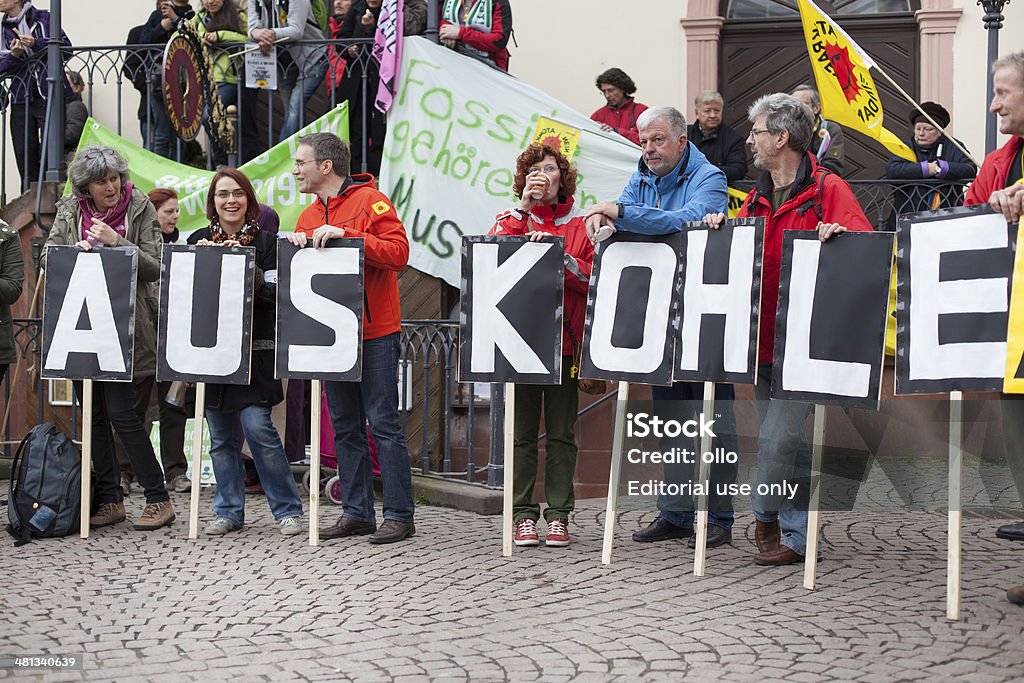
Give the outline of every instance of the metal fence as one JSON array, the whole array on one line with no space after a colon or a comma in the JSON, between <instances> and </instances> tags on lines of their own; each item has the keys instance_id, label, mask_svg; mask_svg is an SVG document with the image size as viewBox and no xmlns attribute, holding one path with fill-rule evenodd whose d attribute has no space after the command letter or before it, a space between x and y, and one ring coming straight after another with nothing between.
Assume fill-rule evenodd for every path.
<instances>
[{"instance_id":1,"label":"metal fence","mask_svg":"<svg viewBox=\"0 0 1024 683\"><path fill-rule=\"evenodd\" d=\"M163 140L166 116L158 109L163 106L160 76L164 44L71 47L64 50L66 70L79 73L86 87L83 101L90 113L99 99L114 103L114 119L100 122L124 136L130 127L139 133L146 148L170 159L212 170L217 164L212 144L196 155L195 148L175 136ZM368 130L374 114L372 98L377 86L377 73L370 55L371 40L363 39L344 40L296 41L289 44L299 47L310 45L323 48L331 57L319 62L280 62L279 80L295 81L300 88L307 79L318 79L308 104L299 110L300 128L341 101L349 100L349 115L360 132ZM0 74L0 143L6 145L8 134L24 165L31 165L20 186L24 192L32 181L41 181L46 167L46 140L50 134L45 123L50 118L44 114L53 88L66 84L50 80L46 72L46 55L43 51L24 61L17 71ZM237 96L236 150L241 150L243 128L254 127L263 134L249 156L260 153L277 143L284 105L279 94L260 92L254 112L245 108L250 98ZM243 43L223 43L208 48L212 62L221 56L239 62ZM5 156L0 163L0 204L7 204L6 184L11 164ZM365 164L370 152L368 135L362 135L354 155ZM130 105L137 113L137 118L125 121L124 112ZM77 140L65 140L65 155L72 150Z\"/></svg>"}]
</instances>

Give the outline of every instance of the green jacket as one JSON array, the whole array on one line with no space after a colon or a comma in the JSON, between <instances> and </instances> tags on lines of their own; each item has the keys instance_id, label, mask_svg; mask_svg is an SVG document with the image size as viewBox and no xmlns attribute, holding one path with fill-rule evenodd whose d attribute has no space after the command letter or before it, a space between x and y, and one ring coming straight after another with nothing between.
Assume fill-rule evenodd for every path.
<instances>
[{"instance_id":1,"label":"green jacket","mask_svg":"<svg viewBox=\"0 0 1024 683\"><path fill-rule=\"evenodd\" d=\"M14 363L16 358L12 318L10 307L18 300L22 292L24 273L23 258L19 234L4 222L0 220L0 365L9 365Z\"/></svg>"},{"instance_id":2,"label":"green jacket","mask_svg":"<svg viewBox=\"0 0 1024 683\"><path fill-rule=\"evenodd\" d=\"M238 80L238 71L237 67L242 58L232 59L228 49L235 49L223 46L208 46L208 53L213 62L212 69L213 77L216 83L236 84ZM248 39L244 32L222 30L216 32L216 43L245 43ZM196 13L191 22L201 39L208 32L204 23L209 13L204 9ZM247 16L246 12L239 10L240 20L243 31L247 24Z\"/></svg>"},{"instance_id":3,"label":"green jacket","mask_svg":"<svg viewBox=\"0 0 1024 683\"><path fill-rule=\"evenodd\" d=\"M117 247L138 245L137 285L134 336L134 376L148 376L156 374L156 324L158 309L158 285L161 268L162 239L156 210L145 195L136 188L132 194L125 223L126 235L118 237ZM81 210L74 196L67 196L57 202L55 219L46 241L46 247L57 245L73 245L81 241ZM40 265L45 269L46 250L44 250Z\"/></svg>"}]
</instances>

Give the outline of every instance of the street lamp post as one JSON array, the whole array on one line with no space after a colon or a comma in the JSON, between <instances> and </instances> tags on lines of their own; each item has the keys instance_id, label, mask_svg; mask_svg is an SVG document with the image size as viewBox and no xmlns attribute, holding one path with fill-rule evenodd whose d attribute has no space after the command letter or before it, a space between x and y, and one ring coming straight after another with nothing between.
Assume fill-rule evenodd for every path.
<instances>
[{"instance_id":1,"label":"street lamp post","mask_svg":"<svg viewBox=\"0 0 1024 683\"><path fill-rule=\"evenodd\" d=\"M983 18L984 25L988 32L988 67L998 59L998 31L1002 28L1004 17L1001 11L1010 0L977 0L977 4L983 7L985 14ZM986 119L986 137L985 141L986 153L993 151L996 146L996 117L989 112ZM985 77L987 85L986 109L991 102L993 97L993 85L991 75L987 73Z\"/></svg>"}]
</instances>

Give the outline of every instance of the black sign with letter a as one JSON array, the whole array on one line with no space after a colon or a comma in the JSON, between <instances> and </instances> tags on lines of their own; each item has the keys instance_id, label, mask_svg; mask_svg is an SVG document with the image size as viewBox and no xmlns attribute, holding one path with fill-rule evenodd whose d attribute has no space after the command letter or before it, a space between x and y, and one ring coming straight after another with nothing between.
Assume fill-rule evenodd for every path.
<instances>
[{"instance_id":1,"label":"black sign with letter a","mask_svg":"<svg viewBox=\"0 0 1024 683\"><path fill-rule=\"evenodd\" d=\"M361 377L361 351L363 316L364 239L342 238L330 240L325 248L297 247L285 240L278 240L278 260L276 374L280 378L317 379L339 381L359 381Z\"/></svg>"},{"instance_id":2,"label":"black sign with letter a","mask_svg":"<svg viewBox=\"0 0 1024 683\"><path fill-rule=\"evenodd\" d=\"M512 382L536 384L557 384L561 382L561 346L562 342L564 273L563 268L564 241L562 237L545 237L537 241L518 236L465 236L462 248L462 295L460 309L459 382Z\"/></svg>"},{"instance_id":3,"label":"black sign with letter a","mask_svg":"<svg viewBox=\"0 0 1024 683\"><path fill-rule=\"evenodd\" d=\"M46 272L43 323L42 377L48 379L88 379L110 381L131 381L133 370L134 317L138 247L95 248L87 252L76 246L49 246L46 253Z\"/></svg>"},{"instance_id":4,"label":"black sign with letter a","mask_svg":"<svg viewBox=\"0 0 1024 683\"><path fill-rule=\"evenodd\" d=\"M597 245L588 298L580 376L584 378L628 381L659 385L672 384L674 322L678 300L676 284L681 237L679 233L661 236L649 236L626 233L618 233Z\"/></svg>"},{"instance_id":5,"label":"black sign with letter a","mask_svg":"<svg viewBox=\"0 0 1024 683\"><path fill-rule=\"evenodd\" d=\"M160 315L157 376L160 381L173 380L227 384L249 384L254 273L254 249L250 247L233 247L182 245L165 245L163 250L160 295Z\"/></svg>"},{"instance_id":6,"label":"black sign with letter a","mask_svg":"<svg viewBox=\"0 0 1024 683\"><path fill-rule=\"evenodd\" d=\"M941 393L952 391L998 391L1002 389L1005 372L1010 289L1012 280L1016 225L1009 227L1004 217L985 205L900 216L897 225L897 331L895 364L896 394Z\"/></svg>"},{"instance_id":7,"label":"black sign with letter a","mask_svg":"<svg viewBox=\"0 0 1024 683\"><path fill-rule=\"evenodd\" d=\"M820 242L817 231L793 230L784 232L771 393L772 398L812 401L816 403L839 403L853 407L876 408L879 401L894 237L893 233L851 232L837 234L824 243Z\"/></svg>"},{"instance_id":8,"label":"black sign with letter a","mask_svg":"<svg viewBox=\"0 0 1024 683\"><path fill-rule=\"evenodd\" d=\"M756 384L759 315L763 250L764 217L726 220L719 229L711 229L702 223L691 223L683 230L679 280L681 289L678 334L675 347L674 381L705 381Z\"/></svg>"}]
</instances>

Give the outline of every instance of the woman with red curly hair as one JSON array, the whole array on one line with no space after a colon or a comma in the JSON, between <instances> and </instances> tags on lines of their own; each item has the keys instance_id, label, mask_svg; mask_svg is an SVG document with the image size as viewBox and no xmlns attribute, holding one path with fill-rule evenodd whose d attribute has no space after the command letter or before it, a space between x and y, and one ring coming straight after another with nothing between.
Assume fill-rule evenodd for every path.
<instances>
[{"instance_id":1,"label":"woman with red curly hair","mask_svg":"<svg viewBox=\"0 0 1024 683\"><path fill-rule=\"evenodd\" d=\"M550 235L563 237L565 253L563 360L562 383L558 385L515 385L513 470L514 542L518 546L537 546L539 542L536 525L540 515L540 506L532 501L537 476L538 436L542 407L547 431L544 486L546 528L545 545L564 546L569 544L568 517L575 504L573 482L577 452L574 429L578 406L577 379L575 375L574 354L579 347L583 334L587 290L593 257L593 246L586 235L585 213L574 206L577 171L559 151L551 147L533 144L517 158L513 187L519 202L516 207L497 216L491 235L530 235L532 240Z\"/></svg>"}]
</instances>

